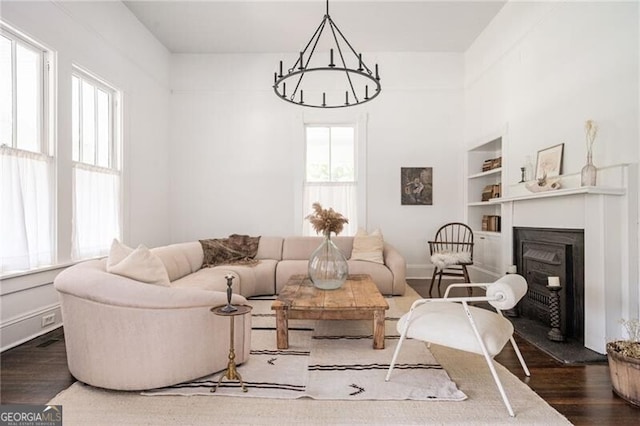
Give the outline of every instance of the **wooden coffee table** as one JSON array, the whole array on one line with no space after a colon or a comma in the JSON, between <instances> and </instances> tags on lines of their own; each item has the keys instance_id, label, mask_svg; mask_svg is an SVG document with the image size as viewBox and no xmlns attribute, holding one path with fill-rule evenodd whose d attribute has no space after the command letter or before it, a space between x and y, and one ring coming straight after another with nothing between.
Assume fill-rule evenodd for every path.
<instances>
[{"instance_id":1,"label":"wooden coffee table","mask_svg":"<svg viewBox=\"0 0 640 426\"><path fill-rule=\"evenodd\" d=\"M322 290L315 287L306 275L293 275L273 303L271 309L276 311L277 349L288 349L288 319L342 320L354 320L373 319L373 349L384 349L385 322L385 311L389 308L388 304L369 275L351 275L341 288L334 290Z\"/></svg>"}]
</instances>

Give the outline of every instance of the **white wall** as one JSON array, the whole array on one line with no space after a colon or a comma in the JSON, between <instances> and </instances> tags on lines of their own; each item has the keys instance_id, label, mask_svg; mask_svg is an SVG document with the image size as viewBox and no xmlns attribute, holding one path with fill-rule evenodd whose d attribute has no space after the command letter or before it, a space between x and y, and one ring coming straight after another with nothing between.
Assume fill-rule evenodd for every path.
<instances>
[{"instance_id":1,"label":"white wall","mask_svg":"<svg viewBox=\"0 0 640 426\"><path fill-rule=\"evenodd\" d=\"M503 195L507 197L522 189L515 186L528 154L535 160L538 150L564 142L563 174L578 174L586 161L584 121L594 119L600 128L594 147L595 166L625 171L624 179L619 179L628 191L622 197L586 196L522 203L505 212L514 225L585 227L585 243L599 246L589 249L585 277L587 289L587 346L602 352L606 338L614 338L620 329L615 320L624 317L637 317L640 303L638 277L638 179L635 167L627 168L609 167L624 163L638 164L639 158L639 31L638 3L634 2L508 2L465 54L465 141L471 143L486 134L508 127L507 147L503 147L503 161L507 178L503 185ZM503 241L503 251L510 253L511 241ZM601 170L599 177L603 183L607 173Z\"/></svg>"},{"instance_id":2,"label":"white wall","mask_svg":"<svg viewBox=\"0 0 640 426\"><path fill-rule=\"evenodd\" d=\"M58 263L63 264L70 260L71 232L71 74L72 63L79 65L107 81L124 93L124 240L133 245L144 243L151 246L169 243L168 174L169 92L168 83L169 53L136 19L121 2L66 2L43 1L39 2L1 2L0 19L56 52L57 75L56 130L57 147L56 162L58 172L57 207ZM56 313L56 325L60 324L57 295L51 284L58 270L54 269L49 271L3 279L0 287L2 350L52 328L41 329L40 317L51 312Z\"/></svg>"},{"instance_id":3,"label":"white wall","mask_svg":"<svg viewBox=\"0 0 640 426\"><path fill-rule=\"evenodd\" d=\"M367 226L370 230L380 227L387 241L396 246L407 258L410 276L427 275L427 241L442 223L462 219L463 75L463 58L461 54L388 53L364 54L368 62L380 64L383 91L375 101L357 107L328 111L298 107L279 100L272 91L273 74L280 59L295 61L296 53L279 55L251 54L173 55L171 69L171 227L173 242L224 236L234 232L258 235L294 235L299 233L294 224L296 192L302 189L294 184L297 169L303 160L303 141L298 130L304 120L355 120L359 116L367 116ZM434 206L400 206L400 167L434 167ZM303 215L309 212L311 206L302 206Z\"/></svg>"},{"instance_id":4,"label":"white wall","mask_svg":"<svg viewBox=\"0 0 640 426\"><path fill-rule=\"evenodd\" d=\"M507 122L509 127L508 168L508 183L518 183L526 155L531 155L534 162L538 150L564 142L563 174L579 172L586 161L584 122L588 119L596 120L600 129L594 148L594 164L599 167L638 161L638 5L634 2L509 2L465 54L465 141L471 141L482 135L501 129Z\"/></svg>"}]
</instances>

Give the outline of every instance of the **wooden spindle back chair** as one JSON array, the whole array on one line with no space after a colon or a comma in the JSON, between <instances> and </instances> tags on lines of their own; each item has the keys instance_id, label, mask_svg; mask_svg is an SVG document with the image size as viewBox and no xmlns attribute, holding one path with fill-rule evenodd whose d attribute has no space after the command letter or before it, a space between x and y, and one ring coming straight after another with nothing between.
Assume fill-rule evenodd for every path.
<instances>
[{"instance_id":1,"label":"wooden spindle back chair","mask_svg":"<svg viewBox=\"0 0 640 426\"><path fill-rule=\"evenodd\" d=\"M474 237L473 232L469 226L463 223L457 222L444 224L437 232L433 241L428 241L432 263L436 257L446 256L450 257L449 262L439 267L434 264L434 270L430 286L429 294L431 297L436 278L438 278L438 295L440 298L441 292L440 288L442 276L449 276L462 277L465 283L470 283L470 279L467 267L473 264L473 257Z\"/></svg>"}]
</instances>

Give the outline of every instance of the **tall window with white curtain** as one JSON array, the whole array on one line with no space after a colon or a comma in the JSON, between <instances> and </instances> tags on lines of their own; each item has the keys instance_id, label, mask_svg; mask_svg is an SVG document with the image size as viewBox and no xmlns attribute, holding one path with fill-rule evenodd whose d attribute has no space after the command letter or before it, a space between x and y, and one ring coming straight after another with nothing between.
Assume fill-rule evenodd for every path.
<instances>
[{"instance_id":1,"label":"tall window with white curtain","mask_svg":"<svg viewBox=\"0 0 640 426\"><path fill-rule=\"evenodd\" d=\"M0 274L28 270L49 265L55 262L53 175L52 139L49 135L48 126L49 122L50 54L45 48L0 25Z\"/></svg>"},{"instance_id":2,"label":"tall window with white curtain","mask_svg":"<svg viewBox=\"0 0 640 426\"><path fill-rule=\"evenodd\" d=\"M107 254L112 239L121 237L120 211L121 207L121 176L119 164L118 123L118 91L104 82L79 69L74 69L72 77L72 148L73 170L73 216L72 259L80 259Z\"/></svg>"},{"instance_id":3,"label":"tall window with white curtain","mask_svg":"<svg viewBox=\"0 0 640 426\"><path fill-rule=\"evenodd\" d=\"M307 125L305 129L306 137L306 161L303 200L303 211L305 215L310 214L312 204L317 201L325 208L332 208L349 219L349 224L346 224L341 235L355 235L358 227L357 220L357 179L355 131L355 126L349 125L323 126L319 125ZM303 220L303 235L317 235L308 221Z\"/></svg>"}]
</instances>

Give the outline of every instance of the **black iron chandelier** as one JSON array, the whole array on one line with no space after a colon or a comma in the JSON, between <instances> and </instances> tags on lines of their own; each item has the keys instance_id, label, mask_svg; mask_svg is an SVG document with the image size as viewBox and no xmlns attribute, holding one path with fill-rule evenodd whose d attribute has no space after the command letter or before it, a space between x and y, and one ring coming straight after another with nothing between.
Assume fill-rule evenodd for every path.
<instances>
[{"instance_id":1,"label":"black iron chandelier","mask_svg":"<svg viewBox=\"0 0 640 426\"><path fill-rule=\"evenodd\" d=\"M283 61L280 61L278 71L274 73L274 91L279 98L296 105L319 108L339 108L360 105L377 97L381 91L380 78L377 64L375 64L375 73L364 63L361 53L357 53L329 15L329 1L326 0L326 13L322 21L292 67L283 71ZM313 56L324 32L329 27L330 33L328 38L329 44L335 46L329 49L328 64L324 65L315 63ZM307 95L305 99L303 80L308 83ZM337 60L334 60L334 47L337 51ZM308 82L313 79L316 84Z\"/></svg>"}]
</instances>

